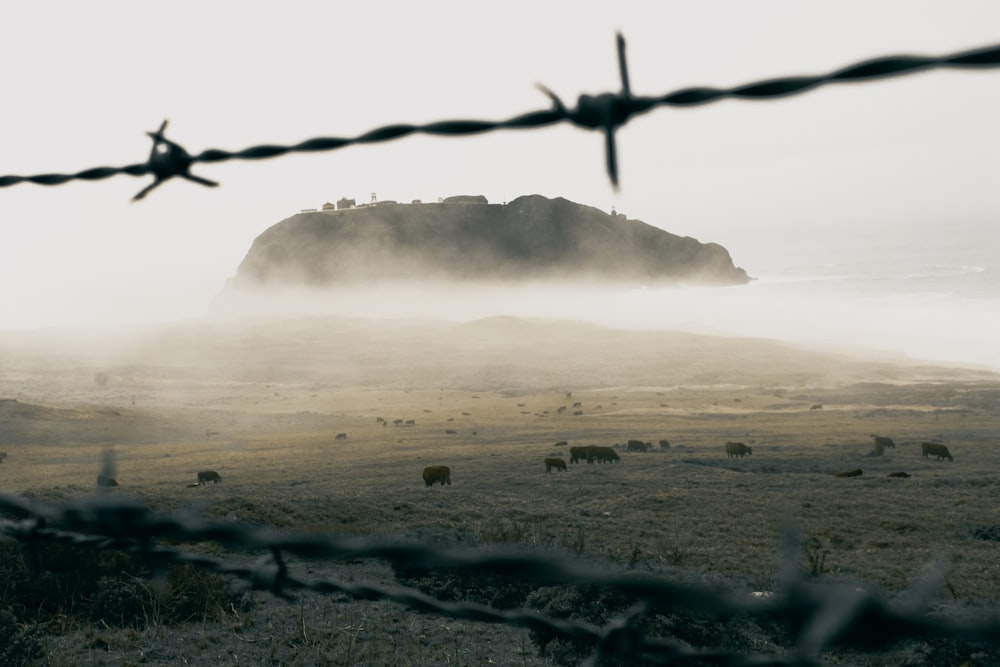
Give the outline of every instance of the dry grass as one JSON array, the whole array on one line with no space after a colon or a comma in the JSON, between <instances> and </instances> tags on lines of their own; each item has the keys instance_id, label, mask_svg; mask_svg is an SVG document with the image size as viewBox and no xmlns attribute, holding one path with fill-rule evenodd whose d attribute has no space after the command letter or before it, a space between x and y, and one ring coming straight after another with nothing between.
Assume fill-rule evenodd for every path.
<instances>
[{"instance_id":1,"label":"dry grass","mask_svg":"<svg viewBox=\"0 0 1000 667\"><path fill-rule=\"evenodd\" d=\"M1000 526L1000 446L1000 384L987 374L846 363L841 368L818 356L817 365L836 369L837 380L823 383L807 372L809 356L791 360L742 340L747 355L785 371L770 370L765 382L722 383L727 363L704 357L681 378L637 377L635 384L502 383L472 380L508 375L510 368L475 364L467 350L461 382L437 374L432 364L406 366L405 381L305 372L298 361L284 368L270 355L247 366L83 364L60 373L41 363L0 374L0 395L20 398L3 404L2 444L9 458L0 465L0 488L53 500L92 492L103 449L116 451L118 490L160 509L200 505L204 514L304 531L416 536L470 544L513 543L592 558L643 571L672 572L749 591L773 589L782 519L793 518L803 538L802 569L821 576L857 578L882 588L889 597L902 592L934 560L950 562L941 608L985 609L1000 599L999 542L975 538L975 530ZM254 610L223 609L220 624L132 631L70 628L45 640L49 664L75 663L81 635L91 637L86 661L116 665L145 651L147 664L245 663L322 664L543 664L523 632L408 613L393 603L307 597L300 605L259 599ZM545 474L543 458L569 455L568 446L625 443L629 438L653 442L653 452L621 452L619 464L572 464L567 471ZM392 580L392 573L374 563L348 566L292 562L315 575ZM424 487L420 471L437 463L451 466L453 485ZM947 443L955 462L923 459L918 444L930 440ZM744 441L754 449L746 458L725 458L724 442ZM204 468L219 471L223 483L187 488ZM870 457L874 433L893 437L898 447ZM590 359L594 369L621 364L621 350L610 360ZM863 468L862 477L837 479L832 473ZM414 426L392 426L394 419L415 420ZM887 478L891 471L906 471L909 479ZM555 366L545 378L566 379Z\"/></svg>"}]
</instances>

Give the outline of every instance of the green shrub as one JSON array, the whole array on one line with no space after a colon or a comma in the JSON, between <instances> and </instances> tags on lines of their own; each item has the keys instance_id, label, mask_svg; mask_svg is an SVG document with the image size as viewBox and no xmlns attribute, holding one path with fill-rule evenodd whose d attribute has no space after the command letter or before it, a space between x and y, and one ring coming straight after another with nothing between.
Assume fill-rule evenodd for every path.
<instances>
[{"instance_id":1,"label":"green shrub","mask_svg":"<svg viewBox=\"0 0 1000 667\"><path fill-rule=\"evenodd\" d=\"M23 627L19 625L16 616L8 609L0 609L0 663L6 667L19 667L34 664L34 660L41 656L42 651L37 637L39 633L36 627Z\"/></svg>"},{"instance_id":2,"label":"green shrub","mask_svg":"<svg viewBox=\"0 0 1000 667\"><path fill-rule=\"evenodd\" d=\"M238 596L230 590L224 577L186 564L170 565L161 573L151 574L136 557L115 550L102 551L58 543L42 543L32 550L14 539L0 539L0 609L11 608L22 623L43 623L58 616L83 621L99 621L111 626L139 629L152 625L218 620L237 602Z\"/></svg>"}]
</instances>

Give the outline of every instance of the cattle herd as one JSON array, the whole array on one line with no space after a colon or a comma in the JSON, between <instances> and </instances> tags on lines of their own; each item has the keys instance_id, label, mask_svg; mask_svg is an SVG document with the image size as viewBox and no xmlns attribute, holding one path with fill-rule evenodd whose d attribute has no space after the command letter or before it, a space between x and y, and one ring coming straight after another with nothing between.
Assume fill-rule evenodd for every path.
<instances>
[{"instance_id":1,"label":"cattle herd","mask_svg":"<svg viewBox=\"0 0 1000 667\"><path fill-rule=\"evenodd\" d=\"M615 450L616 446L571 446L569 463L576 464L585 461L589 464L598 463L614 463L622 460ZM424 469L423 478L426 486L451 484L450 468L446 466L431 466ZM920 444L923 458L936 457L937 460L954 460L948 448L944 444L925 442ZM744 442L725 442L725 451L727 458L742 458L747 455L753 455L752 448ZM553 470L564 472L568 470L567 465L563 458L555 456L544 457L545 474L550 474ZM876 449L870 454L881 456L886 448L896 448L896 443L890 438L873 434ZM649 452L652 448L652 442L629 439L624 447L629 452ZM861 467L833 473L835 477L859 477L863 475ZM909 478L911 474L901 471L887 473L889 478ZM660 450L668 450L671 446L668 440L659 440ZM567 441L563 440L555 443L556 448L567 446Z\"/></svg>"}]
</instances>

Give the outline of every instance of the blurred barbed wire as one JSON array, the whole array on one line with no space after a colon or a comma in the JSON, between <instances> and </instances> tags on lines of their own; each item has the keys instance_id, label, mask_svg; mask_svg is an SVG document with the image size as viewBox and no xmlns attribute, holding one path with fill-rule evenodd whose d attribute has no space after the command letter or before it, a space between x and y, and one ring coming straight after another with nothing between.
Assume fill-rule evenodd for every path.
<instances>
[{"instance_id":1,"label":"blurred barbed wire","mask_svg":"<svg viewBox=\"0 0 1000 667\"><path fill-rule=\"evenodd\" d=\"M412 541L331 534L293 534L226 521L207 521L191 510L159 514L124 496L106 492L51 505L12 494L0 494L1 533L24 542L31 562L38 564L37 547L47 541L103 550L113 549L133 554L155 573L170 564L187 564L241 580L245 586L291 601L298 590L393 601L411 609L470 621L505 624L587 643L595 647L586 664L599 664L610 656L629 664L820 665L820 653L835 645L870 652L882 650L907 637L946 637L1000 649L1000 621L996 617L978 622L931 617L927 608L944 581L945 567L932 567L891 605L862 585L831 582L806 577L800 562L801 544L793 524L786 525L776 577L778 590L756 597L644 574L616 573L577 561L534 554L437 547ZM288 568L287 557L357 562L361 559L375 559L404 568L466 568L493 574L507 574L543 585L594 585L636 601L626 613L601 627L578 619L550 617L531 609L499 609L473 602L442 601L412 588L364 582L300 579ZM722 618L737 616L779 620L792 629L793 645L784 653L745 654L723 649L696 648L677 640L644 635L640 621L652 612L680 612ZM261 558L249 566L160 544L160 539L174 544L212 542L226 549L261 553Z\"/></svg>"},{"instance_id":2,"label":"blurred barbed wire","mask_svg":"<svg viewBox=\"0 0 1000 667\"><path fill-rule=\"evenodd\" d=\"M357 144L384 142L414 134L464 136L506 129L532 129L567 122L582 128L602 131L605 136L606 169L611 182L616 188L619 182L615 132L633 117L662 106L692 107L730 98L746 100L768 100L799 94L830 84L870 81L941 68L981 69L1000 66L1000 44L941 56L895 55L863 61L826 74L769 79L730 88L692 87L657 96L636 96L631 93L623 35L617 34L617 50L622 90L595 95L580 94L574 109L569 107L548 87L537 85L553 101L550 108L526 113L504 120L445 120L422 125L404 124L386 125L353 137L317 137L292 145L259 145L236 151L209 149L193 155L177 143L165 137L166 119L155 132L147 132L153 143L147 162L118 167L97 167L70 174L0 175L0 188L26 182L50 186L74 180L94 181L122 174L134 176L153 175L153 181L134 196L133 200L140 200L162 183L174 177L180 177L210 187L218 186L218 182L190 173L194 164L272 158L290 153L330 151Z\"/></svg>"}]
</instances>

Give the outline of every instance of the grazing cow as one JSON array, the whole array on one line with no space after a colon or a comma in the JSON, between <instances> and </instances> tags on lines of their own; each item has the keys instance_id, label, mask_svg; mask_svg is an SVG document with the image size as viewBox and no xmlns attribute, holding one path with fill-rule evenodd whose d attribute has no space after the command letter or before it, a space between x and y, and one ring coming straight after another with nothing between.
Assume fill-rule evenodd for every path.
<instances>
[{"instance_id":1,"label":"grazing cow","mask_svg":"<svg viewBox=\"0 0 1000 667\"><path fill-rule=\"evenodd\" d=\"M659 446L661 450L670 449L671 446L668 440L662 439L659 442Z\"/></svg>"},{"instance_id":2,"label":"grazing cow","mask_svg":"<svg viewBox=\"0 0 1000 667\"><path fill-rule=\"evenodd\" d=\"M887 477L894 478L909 478L911 475L908 473L901 471L897 471L895 472L891 472L887 474Z\"/></svg>"},{"instance_id":3,"label":"grazing cow","mask_svg":"<svg viewBox=\"0 0 1000 667\"><path fill-rule=\"evenodd\" d=\"M876 450L880 448L895 448L895 443L891 438L872 434L872 436L874 439Z\"/></svg>"},{"instance_id":4,"label":"grazing cow","mask_svg":"<svg viewBox=\"0 0 1000 667\"><path fill-rule=\"evenodd\" d=\"M409 426L414 426L415 424L415 420L413 419L408 419L404 422L404 426L408 427Z\"/></svg>"},{"instance_id":5,"label":"grazing cow","mask_svg":"<svg viewBox=\"0 0 1000 667\"><path fill-rule=\"evenodd\" d=\"M854 477L858 477L863 475L862 469L858 468L851 470L843 471L835 473L834 476L839 478Z\"/></svg>"},{"instance_id":6,"label":"grazing cow","mask_svg":"<svg viewBox=\"0 0 1000 667\"><path fill-rule=\"evenodd\" d=\"M953 462L953 457L946 446L941 444L935 443L925 442L921 444L922 452L922 457L927 458L933 456L937 457L937 460L942 460L946 459Z\"/></svg>"},{"instance_id":7,"label":"grazing cow","mask_svg":"<svg viewBox=\"0 0 1000 667\"><path fill-rule=\"evenodd\" d=\"M455 430L450 429L446 429L445 433L449 435L457 435L457 431Z\"/></svg>"},{"instance_id":8,"label":"grazing cow","mask_svg":"<svg viewBox=\"0 0 1000 667\"><path fill-rule=\"evenodd\" d=\"M451 485L450 470L449 466L428 466L423 471L423 479L426 486L431 487L434 483L438 483L442 486L446 484Z\"/></svg>"},{"instance_id":9,"label":"grazing cow","mask_svg":"<svg viewBox=\"0 0 1000 667\"><path fill-rule=\"evenodd\" d=\"M570 463L577 463L584 459L589 460L589 449L592 447L586 446L575 446L570 448Z\"/></svg>"},{"instance_id":10,"label":"grazing cow","mask_svg":"<svg viewBox=\"0 0 1000 667\"><path fill-rule=\"evenodd\" d=\"M629 439L627 442L627 451L631 452L633 451L644 452L648 450L647 443L639 440Z\"/></svg>"},{"instance_id":11,"label":"grazing cow","mask_svg":"<svg viewBox=\"0 0 1000 667\"><path fill-rule=\"evenodd\" d=\"M562 471L567 471L567 467L565 462L562 458L554 457L549 458L544 459L546 474L550 473L553 468Z\"/></svg>"},{"instance_id":12,"label":"grazing cow","mask_svg":"<svg viewBox=\"0 0 1000 667\"><path fill-rule=\"evenodd\" d=\"M118 487L119 485L116 480L110 477L103 474L99 474L97 478L97 487L102 488Z\"/></svg>"},{"instance_id":13,"label":"grazing cow","mask_svg":"<svg viewBox=\"0 0 1000 667\"><path fill-rule=\"evenodd\" d=\"M741 458L745 455L748 454L752 455L752 447L750 447L741 442L727 442L725 446L727 455L728 458L737 457Z\"/></svg>"},{"instance_id":14,"label":"grazing cow","mask_svg":"<svg viewBox=\"0 0 1000 667\"><path fill-rule=\"evenodd\" d=\"M582 403L580 402L574 402L571 407L578 408L582 407Z\"/></svg>"},{"instance_id":15,"label":"grazing cow","mask_svg":"<svg viewBox=\"0 0 1000 667\"><path fill-rule=\"evenodd\" d=\"M346 440L347 438L347 433L339 433L335 435L335 440Z\"/></svg>"},{"instance_id":16,"label":"grazing cow","mask_svg":"<svg viewBox=\"0 0 1000 667\"><path fill-rule=\"evenodd\" d=\"M0 452L0 462L3 462L7 457L7 453L5 452Z\"/></svg>"},{"instance_id":17,"label":"grazing cow","mask_svg":"<svg viewBox=\"0 0 1000 667\"><path fill-rule=\"evenodd\" d=\"M197 480L199 485L205 484L209 482L212 482L216 484L221 482L222 480L221 476L216 471L210 470L205 471L201 471L197 473Z\"/></svg>"},{"instance_id":18,"label":"grazing cow","mask_svg":"<svg viewBox=\"0 0 1000 667\"><path fill-rule=\"evenodd\" d=\"M568 445L568 442L564 440L555 443L554 447L564 447Z\"/></svg>"},{"instance_id":19,"label":"grazing cow","mask_svg":"<svg viewBox=\"0 0 1000 667\"><path fill-rule=\"evenodd\" d=\"M612 463L617 462L621 459L612 447L604 446L592 446L588 448L588 463L592 463L595 461L602 463Z\"/></svg>"},{"instance_id":20,"label":"grazing cow","mask_svg":"<svg viewBox=\"0 0 1000 667\"><path fill-rule=\"evenodd\" d=\"M815 411L824 409L822 408L824 407L820 404L814 404L810 407L810 411Z\"/></svg>"}]
</instances>

